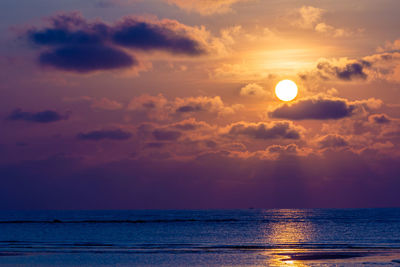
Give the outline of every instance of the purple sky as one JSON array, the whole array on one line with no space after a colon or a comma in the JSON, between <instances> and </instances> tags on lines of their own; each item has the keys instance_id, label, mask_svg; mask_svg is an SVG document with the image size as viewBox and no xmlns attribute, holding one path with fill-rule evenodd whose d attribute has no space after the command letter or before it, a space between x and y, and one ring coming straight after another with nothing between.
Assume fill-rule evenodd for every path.
<instances>
[{"instance_id":1,"label":"purple sky","mask_svg":"<svg viewBox=\"0 0 400 267\"><path fill-rule=\"evenodd\" d=\"M93 0L89 1L3 0L0 4L0 102L0 209L64 209L239 208L383 207L400 206L400 37L398 15L400 1L394 0L351 2L342 0L314 1L206 0ZM300 90L297 98L289 102L280 101L274 94L275 85L282 79L294 80Z\"/></svg>"}]
</instances>

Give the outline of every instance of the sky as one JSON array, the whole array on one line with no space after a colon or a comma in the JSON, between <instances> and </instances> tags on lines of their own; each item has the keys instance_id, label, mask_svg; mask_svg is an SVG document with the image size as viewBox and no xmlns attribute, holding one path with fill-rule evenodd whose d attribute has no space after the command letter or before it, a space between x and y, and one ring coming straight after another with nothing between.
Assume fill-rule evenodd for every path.
<instances>
[{"instance_id":1,"label":"sky","mask_svg":"<svg viewBox=\"0 0 400 267\"><path fill-rule=\"evenodd\" d=\"M396 0L306 0L59 0L1 0L0 9L0 209L180 209L233 208L360 208L400 206L398 191L400 184L400 40L398 13L400 2ZM274 93L275 85L286 78L297 83L299 93L293 101L280 101Z\"/></svg>"}]
</instances>

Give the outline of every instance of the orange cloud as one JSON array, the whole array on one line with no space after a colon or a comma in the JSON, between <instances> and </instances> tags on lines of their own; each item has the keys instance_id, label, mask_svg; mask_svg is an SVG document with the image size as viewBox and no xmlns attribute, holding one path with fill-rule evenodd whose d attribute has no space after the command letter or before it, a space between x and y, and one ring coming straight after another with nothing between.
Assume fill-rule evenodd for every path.
<instances>
[{"instance_id":1,"label":"orange cloud","mask_svg":"<svg viewBox=\"0 0 400 267\"><path fill-rule=\"evenodd\" d=\"M294 26L304 29L311 29L316 31L316 32L328 35L332 37L345 37L350 36L354 34L363 32L363 29L358 29L357 31L353 31L348 29L341 28L337 28L327 23L323 20L323 16L327 11L323 9L311 6L302 6L294 11L290 16L291 24Z\"/></svg>"}]
</instances>

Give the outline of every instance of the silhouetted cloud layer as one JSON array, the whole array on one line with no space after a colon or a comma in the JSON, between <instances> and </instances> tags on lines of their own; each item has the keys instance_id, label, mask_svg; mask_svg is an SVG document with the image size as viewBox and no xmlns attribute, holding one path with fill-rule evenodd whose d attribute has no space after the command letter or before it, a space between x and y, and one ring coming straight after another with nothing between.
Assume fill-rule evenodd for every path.
<instances>
[{"instance_id":1,"label":"silhouetted cloud layer","mask_svg":"<svg viewBox=\"0 0 400 267\"><path fill-rule=\"evenodd\" d=\"M40 123L50 123L68 119L68 115L62 115L55 111L49 110L47 110L39 112L29 112L23 111L20 109L15 109L7 118L8 120L17 121L19 120L24 121Z\"/></svg>"},{"instance_id":2,"label":"silhouetted cloud layer","mask_svg":"<svg viewBox=\"0 0 400 267\"><path fill-rule=\"evenodd\" d=\"M280 118L294 120L317 119L338 119L346 117L352 116L355 106L349 103L345 100L339 99L328 99L319 98L315 99L310 99L300 100L291 104L284 104L269 113L272 118Z\"/></svg>"},{"instance_id":3,"label":"silhouetted cloud layer","mask_svg":"<svg viewBox=\"0 0 400 267\"><path fill-rule=\"evenodd\" d=\"M85 72L123 68L134 66L138 64L137 60L131 55L124 51L122 48L147 51L155 50L164 51L174 54L179 54L191 56L198 56L206 53L206 49L201 41L190 31L194 29L173 20L155 21L127 17L114 24L108 24L98 20L94 22L87 21L78 13L69 13L52 17L50 26L41 30L34 28L27 32L28 37L33 44L48 48L40 54L39 63L68 71Z\"/></svg>"},{"instance_id":4,"label":"silhouetted cloud layer","mask_svg":"<svg viewBox=\"0 0 400 267\"><path fill-rule=\"evenodd\" d=\"M206 154L194 160L178 160L149 158L129 159L88 165L76 158L62 156L0 165L0 175L2 182L0 189L0 208L5 209L75 209L104 209L217 208L246 208L253 206L262 208L355 207L399 206L400 202L398 195L400 168L398 157L388 156L379 156L375 154L357 154L347 151L337 151L327 150L323 155L297 156L292 153L283 153L278 160L262 160L255 158L232 158L221 153ZM293 146L272 149L294 150ZM21 185L25 186L28 190L22 190ZM48 181L53 181L57 176L57 183Z\"/></svg>"},{"instance_id":5,"label":"silhouetted cloud layer","mask_svg":"<svg viewBox=\"0 0 400 267\"><path fill-rule=\"evenodd\" d=\"M119 129L115 130L97 130L85 133L79 133L77 136L78 139L83 140L89 140L98 141L106 139L113 140L126 140L130 138L131 138L132 134L128 132L123 131Z\"/></svg>"}]
</instances>

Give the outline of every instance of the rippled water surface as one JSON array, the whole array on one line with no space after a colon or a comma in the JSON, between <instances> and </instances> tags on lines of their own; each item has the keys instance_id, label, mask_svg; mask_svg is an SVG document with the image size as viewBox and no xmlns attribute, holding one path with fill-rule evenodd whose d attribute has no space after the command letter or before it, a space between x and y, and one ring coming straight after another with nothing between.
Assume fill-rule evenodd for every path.
<instances>
[{"instance_id":1,"label":"rippled water surface","mask_svg":"<svg viewBox=\"0 0 400 267\"><path fill-rule=\"evenodd\" d=\"M194 210L174 211L68 211L0 212L0 264L12 266L16 265L29 266L75 266L79 265L94 266L153 266L335 266L339 265L358 266L379 265L400 266L400 209L311 209L309 210L222 210L200 211Z\"/></svg>"}]
</instances>

